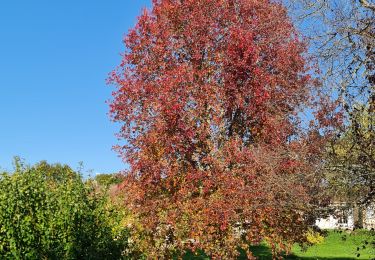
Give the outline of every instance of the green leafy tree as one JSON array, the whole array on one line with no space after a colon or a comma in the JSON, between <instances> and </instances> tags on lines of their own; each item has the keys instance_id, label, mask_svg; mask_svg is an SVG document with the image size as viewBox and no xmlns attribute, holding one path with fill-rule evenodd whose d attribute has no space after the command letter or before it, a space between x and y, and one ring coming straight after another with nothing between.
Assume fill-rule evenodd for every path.
<instances>
[{"instance_id":1,"label":"green leafy tree","mask_svg":"<svg viewBox=\"0 0 375 260\"><path fill-rule=\"evenodd\" d=\"M15 173L3 173L0 177L0 259L119 259L126 248L128 232L126 227L121 226L121 214L117 211L118 207L108 202L107 197L95 191L93 187L82 181L80 174L74 171L69 166L57 164L51 165L45 162L39 163L32 167L25 167L18 158L15 162Z\"/></svg>"}]
</instances>

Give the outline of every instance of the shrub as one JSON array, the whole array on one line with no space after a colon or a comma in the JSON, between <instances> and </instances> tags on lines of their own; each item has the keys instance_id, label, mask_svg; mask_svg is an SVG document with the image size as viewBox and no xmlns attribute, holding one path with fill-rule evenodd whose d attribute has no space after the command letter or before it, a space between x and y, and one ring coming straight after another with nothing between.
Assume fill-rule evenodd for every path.
<instances>
[{"instance_id":1,"label":"shrub","mask_svg":"<svg viewBox=\"0 0 375 260\"><path fill-rule=\"evenodd\" d=\"M105 195L95 192L92 186L84 182L79 174L67 166L58 164L52 165L42 162L32 167L23 167L19 160L17 160L15 173L2 173L0 177L0 258L15 259L120 259L122 252L126 249L128 232L126 228L120 226L120 220L113 216L118 216L117 207L110 203Z\"/></svg>"},{"instance_id":2,"label":"shrub","mask_svg":"<svg viewBox=\"0 0 375 260\"><path fill-rule=\"evenodd\" d=\"M324 242L324 238L320 233L316 231L311 228L310 227L306 233L306 239L309 245L313 245L320 244Z\"/></svg>"}]
</instances>

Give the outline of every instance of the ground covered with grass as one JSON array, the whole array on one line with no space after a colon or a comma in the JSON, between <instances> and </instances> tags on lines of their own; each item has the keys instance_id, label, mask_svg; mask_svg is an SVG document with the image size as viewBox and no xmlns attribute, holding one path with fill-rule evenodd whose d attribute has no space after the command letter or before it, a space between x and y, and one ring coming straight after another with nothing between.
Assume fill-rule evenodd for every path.
<instances>
[{"instance_id":1,"label":"ground covered with grass","mask_svg":"<svg viewBox=\"0 0 375 260\"><path fill-rule=\"evenodd\" d=\"M375 233L363 230L358 230L350 232L344 231L332 231L334 230L326 232L324 240L321 244L314 245L303 249L298 245L293 246L291 255L285 256L285 259L320 260L325 260L332 259L330 260L368 259L375 259ZM271 251L267 245L264 243L257 246L252 246L251 249L254 255L259 259L272 259ZM184 259L210 259L202 255L196 256L189 253L185 255ZM240 259L246 259L243 255Z\"/></svg>"},{"instance_id":2,"label":"ground covered with grass","mask_svg":"<svg viewBox=\"0 0 375 260\"><path fill-rule=\"evenodd\" d=\"M309 247L304 250L298 245L293 246L292 255L284 257L287 259L362 259L375 259L375 249L373 244L375 239L374 234L368 231L360 230L351 232L341 231L328 231L323 242L320 244L314 245ZM252 247L253 253L260 259L271 259L271 253L268 247L264 244L256 247Z\"/></svg>"}]
</instances>

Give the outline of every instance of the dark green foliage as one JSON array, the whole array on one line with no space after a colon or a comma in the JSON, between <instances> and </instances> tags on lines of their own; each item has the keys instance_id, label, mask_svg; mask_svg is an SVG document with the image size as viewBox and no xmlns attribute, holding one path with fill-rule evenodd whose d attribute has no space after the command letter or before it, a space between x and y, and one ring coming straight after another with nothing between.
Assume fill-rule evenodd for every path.
<instances>
[{"instance_id":1,"label":"dark green foliage","mask_svg":"<svg viewBox=\"0 0 375 260\"><path fill-rule=\"evenodd\" d=\"M17 160L15 173L3 173L0 177L0 259L117 259L121 258L122 251L126 249L127 237L127 229L119 227L120 219L116 218L121 215L116 213L116 208L111 206L104 195L99 194L93 187L83 182L80 175L67 166L58 164L52 165L42 162L32 167L24 167Z\"/></svg>"}]
</instances>

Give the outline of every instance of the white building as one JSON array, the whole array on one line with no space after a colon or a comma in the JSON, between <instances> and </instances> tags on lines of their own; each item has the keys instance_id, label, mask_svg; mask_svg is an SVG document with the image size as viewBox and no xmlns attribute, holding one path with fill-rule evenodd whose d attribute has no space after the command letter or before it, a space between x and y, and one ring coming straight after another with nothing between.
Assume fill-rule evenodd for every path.
<instances>
[{"instance_id":1,"label":"white building","mask_svg":"<svg viewBox=\"0 0 375 260\"><path fill-rule=\"evenodd\" d=\"M326 217L317 219L315 223L319 228L324 229L352 229L356 227L361 227L367 229L375 228L375 206L367 207L366 209L360 210L357 207L349 206L343 203L336 203L333 207L335 208L334 212Z\"/></svg>"}]
</instances>

